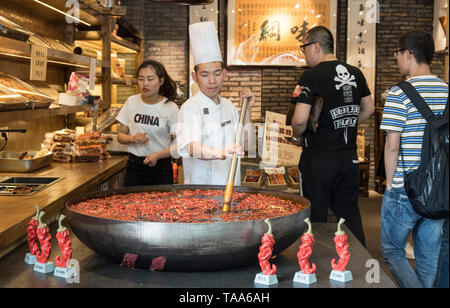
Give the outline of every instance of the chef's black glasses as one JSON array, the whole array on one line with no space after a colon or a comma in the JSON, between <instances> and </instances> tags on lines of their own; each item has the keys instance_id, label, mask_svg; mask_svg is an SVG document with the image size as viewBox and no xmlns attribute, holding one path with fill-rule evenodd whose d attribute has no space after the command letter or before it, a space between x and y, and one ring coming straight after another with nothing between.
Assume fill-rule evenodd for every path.
<instances>
[{"instance_id":1,"label":"chef's black glasses","mask_svg":"<svg viewBox=\"0 0 450 308\"><path fill-rule=\"evenodd\" d=\"M303 53L305 52L305 49L306 47L315 43L318 43L314 41L315 42L311 42L306 44L301 45L300 48Z\"/></svg>"}]
</instances>

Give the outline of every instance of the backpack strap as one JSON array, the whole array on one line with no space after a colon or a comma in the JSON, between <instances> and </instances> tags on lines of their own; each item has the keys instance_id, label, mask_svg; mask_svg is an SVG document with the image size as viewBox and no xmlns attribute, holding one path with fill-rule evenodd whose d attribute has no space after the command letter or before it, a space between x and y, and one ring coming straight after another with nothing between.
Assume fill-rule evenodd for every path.
<instances>
[{"instance_id":1,"label":"backpack strap","mask_svg":"<svg viewBox=\"0 0 450 308\"><path fill-rule=\"evenodd\" d=\"M434 126L438 123L432 120L437 120L432 111L418 92L412 84L406 81L402 81L398 85L403 91L405 95L409 98L411 102L421 114L424 119L432 126ZM402 166L404 178L404 182L405 184L406 175L404 163L405 161L403 155L403 149L401 146L401 140L400 142L400 154L402 161ZM448 102L449 98L447 98L447 103L444 112L444 116L448 118Z\"/></svg>"},{"instance_id":2,"label":"backpack strap","mask_svg":"<svg viewBox=\"0 0 450 308\"><path fill-rule=\"evenodd\" d=\"M398 84L398 86L402 89L405 94L410 100L411 102L417 109L428 123L435 117L433 113L422 97L415 88L415 87L410 84L409 82L404 81ZM448 101L447 99L446 111L443 112L448 112Z\"/></svg>"},{"instance_id":3,"label":"backpack strap","mask_svg":"<svg viewBox=\"0 0 450 308\"><path fill-rule=\"evenodd\" d=\"M447 103L443 114L444 116L444 117L448 118L448 114L449 110L448 111L449 106L450 90L449 90L448 94Z\"/></svg>"}]
</instances>

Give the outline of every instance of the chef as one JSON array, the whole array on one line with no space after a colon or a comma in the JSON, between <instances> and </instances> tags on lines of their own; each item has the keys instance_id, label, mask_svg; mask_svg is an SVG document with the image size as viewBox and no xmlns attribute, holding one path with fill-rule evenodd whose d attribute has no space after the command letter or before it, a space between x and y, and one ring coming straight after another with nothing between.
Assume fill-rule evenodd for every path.
<instances>
[{"instance_id":1,"label":"chef","mask_svg":"<svg viewBox=\"0 0 450 308\"><path fill-rule=\"evenodd\" d=\"M249 149L248 145L255 145L254 129L251 119L251 109L255 102L255 97L248 88L242 92L241 100L247 96L248 102L243 131L244 147L235 143L239 120L239 113L230 100L220 96L220 91L226 75L214 22L202 22L189 25L189 33L194 62L194 71L192 77L199 87L199 91L182 105L178 116L177 139L178 154L183 158L184 184L211 185L226 185L228 172L233 154L243 155L243 149ZM240 159L237 165L236 176L234 181L235 185L240 185Z\"/></svg>"}]
</instances>

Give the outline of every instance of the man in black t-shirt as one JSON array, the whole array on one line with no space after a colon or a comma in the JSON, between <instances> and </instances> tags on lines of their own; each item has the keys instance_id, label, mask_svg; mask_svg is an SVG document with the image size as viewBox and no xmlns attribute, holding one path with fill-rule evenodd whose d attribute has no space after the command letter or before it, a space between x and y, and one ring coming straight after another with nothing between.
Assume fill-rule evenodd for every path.
<instances>
[{"instance_id":1,"label":"man in black t-shirt","mask_svg":"<svg viewBox=\"0 0 450 308\"><path fill-rule=\"evenodd\" d=\"M311 222L327 222L328 206L338 218L344 218L348 227L364 246L365 240L360 213L357 205L359 190L359 163L356 151L357 126L368 119L374 111L374 106L365 77L359 69L336 59L333 53L334 49L333 37L330 31L324 27L319 26L309 30L305 37L305 43L300 47L305 55L306 63L311 68L303 73L293 93L292 102L296 104L292 122L295 138L303 137L303 150L299 165L302 176L302 185L304 196L311 201ZM310 115L318 110L314 105L319 101L323 101L323 105L320 115ZM308 125L309 116L319 118L315 126Z\"/></svg>"}]
</instances>

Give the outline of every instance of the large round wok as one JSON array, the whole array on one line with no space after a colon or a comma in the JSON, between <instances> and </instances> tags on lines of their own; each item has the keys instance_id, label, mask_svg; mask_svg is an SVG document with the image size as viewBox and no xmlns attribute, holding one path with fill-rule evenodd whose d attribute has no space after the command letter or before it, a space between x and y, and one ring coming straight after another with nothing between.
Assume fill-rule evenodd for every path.
<instances>
[{"instance_id":1,"label":"large round wok","mask_svg":"<svg viewBox=\"0 0 450 308\"><path fill-rule=\"evenodd\" d=\"M126 221L107 219L85 215L69 209L71 205L89 199L116 194L123 194L135 192L171 191L200 189L204 190L217 189L223 190L226 186L180 185L171 186L165 185L155 186L138 187L90 193L69 200L65 211L70 226L77 237L87 246L101 255L117 263L121 263L125 254L133 254L138 256L134 266L148 269L151 265L154 258L162 257L166 260L163 270L172 271L205 271L232 268L246 266L258 263L258 254L262 235L268 231L268 227L263 219L250 221L202 223L175 223ZM296 194L243 187L235 187L234 190L240 192L258 193L271 195L301 203L306 208L299 212L285 216L271 218L272 232L275 238L274 254L281 252L295 242L306 228L304 219L310 216L310 201Z\"/></svg>"}]
</instances>

